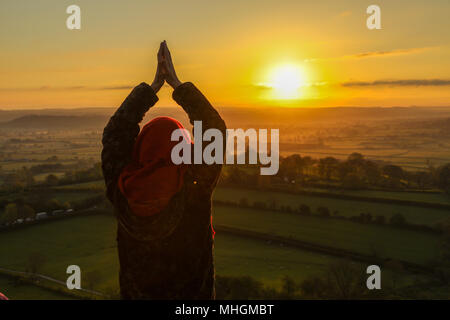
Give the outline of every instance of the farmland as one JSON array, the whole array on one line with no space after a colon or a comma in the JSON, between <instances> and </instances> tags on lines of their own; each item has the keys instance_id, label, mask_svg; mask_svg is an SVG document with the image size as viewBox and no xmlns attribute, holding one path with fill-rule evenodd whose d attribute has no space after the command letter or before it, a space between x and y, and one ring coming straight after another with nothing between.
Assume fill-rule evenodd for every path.
<instances>
[{"instance_id":1,"label":"farmland","mask_svg":"<svg viewBox=\"0 0 450 320\"><path fill-rule=\"evenodd\" d=\"M371 117L349 123L327 118L323 121L308 119L299 124L290 116L279 116L272 124L255 117L257 126L280 127L280 151L283 156L294 154L295 167L282 157L278 176L259 178L259 168L245 165L239 167L225 166L221 179L213 195L213 221L217 231L215 239L215 267L217 276L233 277L250 276L268 287L283 288L283 277L288 276L299 284L315 277L325 279L332 265L347 261L364 273L369 261L383 265L383 282L407 290L416 287L421 298L448 297L448 289L433 272L442 266L442 227L450 222L450 198L440 183L442 165L450 162L447 125L439 119L440 111L431 120L415 120L420 133L411 132L409 115L402 120L370 119L378 116L378 110L359 110ZM0 218L6 213L22 215L45 211L50 212L72 208L76 214L3 230L0 234L0 267L21 271L29 269L30 257L38 253L46 260L38 272L65 281L67 265L75 264L81 267L83 274L96 274L95 289L109 296L117 295L119 270L116 243L116 222L105 196L100 164L101 130L108 117L104 113L92 126L76 129L77 123L84 115L79 115L67 130L50 118L47 123L33 129L15 128L0 131ZM15 299L61 299L69 297L28 283L16 284L0 274L0 289ZM255 123L241 121L242 117L223 112L229 127L252 127ZM425 272L408 269L407 263L424 267ZM301 246L291 245L296 241L307 245ZM369 259L357 260L357 254ZM401 216L399 224L392 219ZM342 257L342 251L351 254Z\"/></svg>"},{"instance_id":2,"label":"farmland","mask_svg":"<svg viewBox=\"0 0 450 320\"><path fill-rule=\"evenodd\" d=\"M237 208L232 208L221 206L215 206L214 222L218 225L223 225L289 237L295 239L370 255L375 254L385 258L394 258L416 263L425 264L437 258L439 237L419 232L395 229L387 227L359 224L353 222L330 219L325 219L318 217L300 216L293 214Z\"/></svg>"},{"instance_id":3,"label":"farmland","mask_svg":"<svg viewBox=\"0 0 450 320\"><path fill-rule=\"evenodd\" d=\"M257 201L262 201L268 203L275 203L296 208L302 204L308 205L314 210L321 206L326 206L332 211L338 210L339 214L350 217L362 213L370 213L373 215L383 215L388 218L395 214L400 213L410 222L417 224L433 225L449 218L450 214L449 211L431 208L422 208L418 207L393 204L377 203L364 201L348 200L307 195L299 195L268 191L253 190L234 188L218 188L214 195L214 199L223 201L230 200L238 201L244 197L251 203ZM444 196L439 197L433 195L422 195L422 199L432 202L437 198L438 202L447 200ZM407 197L408 195L401 193L390 195L390 199L399 199L399 197ZM376 193L385 197L387 192L382 193ZM413 195L408 196L413 197Z\"/></svg>"},{"instance_id":4,"label":"farmland","mask_svg":"<svg viewBox=\"0 0 450 320\"><path fill-rule=\"evenodd\" d=\"M74 264L79 265L84 272L100 271L101 276L95 289L107 292L118 288L118 262L115 239L116 222L113 216L95 215L84 217L75 217L53 222L49 222L11 232L4 232L0 234L0 265L6 268L25 271L29 255L35 252L41 252L47 260L40 273L51 275L59 280L67 277L65 271L68 265ZM215 237L215 255L216 271L217 275L234 276L248 275L248 270L252 270L251 275L269 285L279 286L282 276L287 275L298 281L302 280L312 275L320 275L328 265L337 259L325 255L284 247L277 245L250 239L246 239L219 233Z\"/></svg>"}]
</instances>

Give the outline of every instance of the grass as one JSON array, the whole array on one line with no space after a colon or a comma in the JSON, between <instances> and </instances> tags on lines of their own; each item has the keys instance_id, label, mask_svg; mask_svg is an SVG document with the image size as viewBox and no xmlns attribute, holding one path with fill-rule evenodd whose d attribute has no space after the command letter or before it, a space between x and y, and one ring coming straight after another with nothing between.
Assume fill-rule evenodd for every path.
<instances>
[{"instance_id":1,"label":"grass","mask_svg":"<svg viewBox=\"0 0 450 320\"><path fill-rule=\"evenodd\" d=\"M223 201L225 200L238 201L243 197L247 198L250 203L257 201L262 201L269 202L276 201L278 205L288 205L295 209L301 204L305 204L311 207L312 210L316 210L320 206L327 206L331 212L338 210L339 214L347 217L358 215L361 213L370 213L374 216L379 215L383 215L388 219L393 215L399 213L403 214L409 223L420 224L431 226L450 218L450 213L444 210L429 208L425 208L403 205L380 203L361 201L319 197L307 195L298 195L279 192L263 191L240 188L224 188L218 187L214 194L214 199ZM450 197L441 193L425 193L375 191L365 190L363 191L340 191L335 193L378 198L420 201L434 203L442 203L446 204L450 203ZM55 188L59 190L99 190L104 189L104 180L88 182L56 187Z\"/></svg>"},{"instance_id":2,"label":"grass","mask_svg":"<svg viewBox=\"0 0 450 320\"><path fill-rule=\"evenodd\" d=\"M214 224L223 225L278 235L327 246L334 247L365 254L376 254L384 258L392 258L422 264L426 264L437 257L440 239L437 235L414 231L398 229L390 227L356 223L349 221L308 216L302 216L294 214L247 209L224 206L214 206Z\"/></svg>"},{"instance_id":3,"label":"grass","mask_svg":"<svg viewBox=\"0 0 450 320\"><path fill-rule=\"evenodd\" d=\"M319 275L326 271L327 267L338 259L329 256L268 243L263 241L244 238L234 236L223 233L216 233L215 242L215 265L217 274L225 276L237 276L248 275L260 280L269 285L279 287L282 276L288 276L298 281L301 281L313 275Z\"/></svg>"},{"instance_id":4,"label":"grass","mask_svg":"<svg viewBox=\"0 0 450 320\"><path fill-rule=\"evenodd\" d=\"M450 195L440 192L431 192L423 191L425 192L392 191L370 190L330 190L330 191L322 189L306 188L308 190L319 192L328 192L345 195L386 199L402 200L432 203L446 204L450 204Z\"/></svg>"},{"instance_id":5,"label":"grass","mask_svg":"<svg viewBox=\"0 0 450 320\"><path fill-rule=\"evenodd\" d=\"M401 213L409 223L422 224L432 226L439 222L443 221L450 218L450 213L444 210L401 205L370 202L319 197L308 195L298 195L279 192L252 190L241 188L217 188L214 195L214 199L225 201L228 200L237 201L245 197L251 203L258 201L263 201L268 203L274 201L279 205L291 206L291 208L298 208L300 204L306 204L314 211L321 206L325 206L329 208L331 212L337 210L341 216L354 216L363 213L370 213L374 216L379 215L384 215L388 220L393 214Z\"/></svg>"},{"instance_id":6,"label":"grass","mask_svg":"<svg viewBox=\"0 0 450 320\"><path fill-rule=\"evenodd\" d=\"M63 177L66 174L63 172L49 172L47 173L43 173L35 175L34 176L34 180L37 182L42 182L46 180L47 176L51 175L52 174L59 178Z\"/></svg>"},{"instance_id":7,"label":"grass","mask_svg":"<svg viewBox=\"0 0 450 320\"><path fill-rule=\"evenodd\" d=\"M4 276L0 274L0 291L4 294L11 300L68 300L73 299L66 295L62 294L49 290L34 285L28 284L17 284L9 277Z\"/></svg>"},{"instance_id":8,"label":"grass","mask_svg":"<svg viewBox=\"0 0 450 320\"><path fill-rule=\"evenodd\" d=\"M118 274L118 263L112 263L117 260L115 237L115 222L113 217L100 216L76 217L50 222L28 227L11 232L4 232L0 234L0 240L3 244L0 248L0 266L10 269L24 271L27 267L30 254L37 252L45 256L46 262L40 273L62 280L67 278L66 270L69 265L79 265L83 272L99 271L103 277L99 280L99 290L118 286L116 277L112 276Z\"/></svg>"},{"instance_id":9,"label":"grass","mask_svg":"<svg viewBox=\"0 0 450 320\"><path fill-rule=\"evenodd\" d=\"M63 203L67 201L69 202L82 200L86 199L95 195L95 193L90 192L86 191L78 192L48 192L48 190L40 191L42 190L35 190L37 191L29 192L17 193L0 196L0 200L6 200L9 202L13 202L19 199L25 199L25 202L28 198L32 198L39 197L42 201L44 200L55 199Z\"/></svg>"},{"instance_id":10,"label":"grass","mask_svg":"<svg viewBox=\"0 0 450 320\"><path fill-rule=\"evenodd\" d=\"M24 271L28 264L27 260L31 253L39 252L45 255L47 260L40 273L62 280L67 278L66 270L67 266L74 264L79 266L84 273L96 270L101 274L98 285L94 289L104 292L109 292L118 288L118 274L119 270L115 239L116 225L115 219L111 216L99 215L95 216L75 217L57 221L44 223L10 232L0 233L0 267ZM312 275L318 275L325 271L327 266L338 259L329 256L271 244L262 241L249 239L218 233L215 239L215 262L217 274L227 276L238 276L249 275L269 285L278 286L281 282L282 276L287 275L298 281L302 280Z\"/></svg>"},{"instance_id":11,"label":"grass","mask_svg":"<svg viewBox=\"0 0 450 320\"><path fill-rule=\"evenodd\" d=\"M96 181L79 183L75 184L65 185L54 187L54 189L59 190L90 190L94 189L97 190L101 190L105 188L105 184L104 180L98 180Z\"/></svg>"}]
</instances>

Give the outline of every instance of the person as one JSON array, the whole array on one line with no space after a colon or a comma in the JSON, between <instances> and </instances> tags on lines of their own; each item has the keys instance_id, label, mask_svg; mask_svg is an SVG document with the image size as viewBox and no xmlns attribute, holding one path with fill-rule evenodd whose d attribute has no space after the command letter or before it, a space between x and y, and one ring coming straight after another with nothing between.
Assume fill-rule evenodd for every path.
<instances>
[{"instance_id":1,"label":"person","mask_svg":"<svg viewBox=\"0 0 450 320\"><path fill-rule=\"evenodd\" d=\"M158 64L154 80L151 85L143 83L135 87L111 118L104 129L103 135L102 166L106 187L106 193L114 208L118 223L117 236L120 269L119 278L121 299L215 299L213 251L214 233L211 214L212 202L211 198L221 171L221 164L185 164L175 165L171 160L171 149L180 141L171 141L171 134L176 129L183 129L182 124L176 120L168 117L159 117L149 121L139 133L139 125L145 114L158 100L156 94L166 81L174 90L171 97L185 110L192 125L194 121L202 121L203 131L213 127L219 130L226 136L226 125L218 113L199 90L190 82L182 83L177 77L169 49L165 40L160 46L157 57ZM189 135L184 135L184 142L193 148Z\"/></svg>"}]
</instances>

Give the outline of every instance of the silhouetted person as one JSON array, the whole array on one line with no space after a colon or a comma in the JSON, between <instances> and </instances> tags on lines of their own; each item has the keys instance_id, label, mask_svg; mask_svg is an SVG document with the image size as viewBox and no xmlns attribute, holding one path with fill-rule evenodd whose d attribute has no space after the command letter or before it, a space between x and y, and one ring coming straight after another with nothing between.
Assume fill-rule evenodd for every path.
<instances>
[{"instance_id":1,"label":"silhouetted person","mask_svg":"<svg viewBox=\"0 0 450 320\"><path fill-rule=\"evenodd\" d=\"M156 94L165 81L174 89L173 98L187 113L191 123L196 120L202 121L203 129L216 128L220 130L225 138L226 125L217 112L197 88L191 83L181 83L178 79L165 41L161 44L158 54L158 66L155 78L151 86L143 82L135 87L106 125L103 135L102 166L108 197L114 207L118 222L117 236L120 265L120 280L121 298L126 299L211 299L215 297L214 283L213 240L214 232L211 221L211 197L221 171L221 164L207 165L174 165L171 160L171 148L179 142L171 141L171 132L183 126L174 119L163 117L152 119L139 133L139 125L148 109L158 101ZM185 136L186 143L190 143L189 136Z\"/></svg>"}]
</instances>

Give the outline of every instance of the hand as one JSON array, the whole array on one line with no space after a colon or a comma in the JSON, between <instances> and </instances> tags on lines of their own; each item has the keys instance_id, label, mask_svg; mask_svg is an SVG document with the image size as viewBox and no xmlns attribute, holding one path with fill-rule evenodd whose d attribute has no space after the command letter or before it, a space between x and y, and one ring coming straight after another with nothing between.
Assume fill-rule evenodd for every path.
<instances>
[{"instance_id":1,"label":"hand","mask_svg":"<svg viewBox=\"0 0 450 320\"><path fill-rule=\"evenodd\" d=\"M162 56L160 61L165 79L168 84L174 89L175 89L180 85L182 84L180 80L178 78L176 74L170 52L167 46L166 41L163 41L161 44L162 52ZM160 58L158 54L158 59Z\"/></svg>"},{"instance_id":2,"label":"hand","mask_svg":"<svg viewBox=\"0 0 450 320\"><path fill-rule=\"evenodd\" d=\"M163 68L164 68L161 61L163 56L163 43L161 43L160 46L157 56L157 59L158 63L156 72L154 80L151 86L156 95L157 91L158 92L164 83L165 79Z\"/></svg>"}]
</instances>

